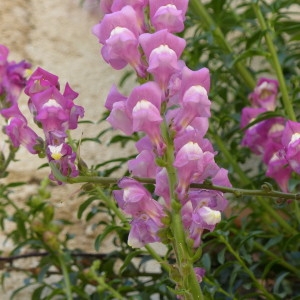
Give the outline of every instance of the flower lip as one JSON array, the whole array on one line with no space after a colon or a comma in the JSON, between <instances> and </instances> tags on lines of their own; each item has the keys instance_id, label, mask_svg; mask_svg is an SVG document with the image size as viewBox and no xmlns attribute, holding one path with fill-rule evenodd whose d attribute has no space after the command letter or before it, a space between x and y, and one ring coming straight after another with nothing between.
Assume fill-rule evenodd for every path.
<instances>
[{"instance_id":1,"label":"flower lip","mask_svg":"<svg viewBox=\"0 0 300 300\"><path fill-rule=\"evenodd\" d=\"M51 157L55 160L60 160L62 157L63 156L62 151L63 144L61 144L57 146L51 145L48 146L48 147L51 153Z\"/></svg>"},{"instance_id":2,"label":"flower lip","mask_svg":"<svg viewBox=\"0 0 300 300\"><path fill-rule=\"evenodd\" d=\"M62 108L62 106L54 99L49 99L43 106L43 108L47 107L51 107Z\"/></svg>"}]
</instances>

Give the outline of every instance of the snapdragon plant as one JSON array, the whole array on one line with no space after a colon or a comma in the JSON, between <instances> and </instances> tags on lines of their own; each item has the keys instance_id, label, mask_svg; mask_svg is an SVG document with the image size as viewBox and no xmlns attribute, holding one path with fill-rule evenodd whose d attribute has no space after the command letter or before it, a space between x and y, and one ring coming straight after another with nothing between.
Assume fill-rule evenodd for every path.
<instances>
[{"instance_id":1,"label":"snapdragon plant","mask_svg":"<svg viewBox=\"0 0 300 300\"><path fill-rule=\"evenodd\" d=\"M167 288L162 291L158 287L163 283L153 276L153 290L163 299L282 299L295 299L299 294L299 225L300 221L298 188L300 126L297 122L298 110L293 108L299 101L299 51L297 31L300 27L288 10L293 1L246 1L242 3L227 1L170 0L118 1L101 0L100 4L104 17L91 29L101 45L101 55L112 68L119 70L129 67L136 78L136 85L127 96L114 85L105 99L105 107L108 111L103 119L113 128L122 132L114 140L122 143L135 142L137 156L114 160L120 165L127 163L128 170L121 179L109 176L116 170L101 170L105 162L90 168L84 163L84 152L78 157L76 141L72 140L70 131L77 128L79 119L84 116L84 108L74 103L78 95L67 83L62 93L58 76L38 67L27 80L23 74L30 66L27 62L16 63L7 61L8 49L2 44L0 48L1 114L7 121L4 130L10 139L12 154L22 145L31 153L46 157L51 170L49 178L59 184L83 183L82 194L88 197L79 208L78 217L96 200L101 200L97 211L91 210L89 218L104 210L109 215L111 223L98 222L106 226L95 242L97 250L109 233L115 233L118 256L124 260L120 278L116 277L110 281L108 272L101 269L101 262L94 262L80 279L70 275L72 262L67 265L63 262L67 246L47 245L49 252L59 254L56 262L63 276L64 292L66 300L86 296L82 291L72 286L71 282L83 281L96 286L95 299L140 299L143 283L136 279L143 275L134 267L133 260L147 257L159 261ZM27 121L19 109L17 99L23 88L35 123L43 130L44 136L40 137L27 125ZM167 250L164 255L158 254L151 244L156 242L164 244ZM127 268L133 272L129 274L128 290L124 288L122 274ZM1 170L5 171L12 157L3 160ZM259 159L256 169L250 165Z\"/></svg>"}]
</instances>

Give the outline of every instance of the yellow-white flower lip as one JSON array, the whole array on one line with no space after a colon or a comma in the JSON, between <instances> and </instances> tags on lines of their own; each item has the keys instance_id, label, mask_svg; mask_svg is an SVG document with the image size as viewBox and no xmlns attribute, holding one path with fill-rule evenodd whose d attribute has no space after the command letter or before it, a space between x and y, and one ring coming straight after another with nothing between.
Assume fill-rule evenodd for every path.
<instances>
[{"instance_id":1,"label":"yellow-white flower lip","mask_svg":"<svg viewBox=\"0 0 300 300\"><path fill-rule=\"evenodd\" d=\"M143 109L147 109L151 108L152 104L148 101L144 99L143 99L139 101L138 101L136 105L134 106L133 111L134 112L136 112Z\"/></svg>"},{"instance_id":2,"label":"yellow-white flower lip","mask_svg":"<svg viewBox=\"0 0 300 300\"><path fill-rule=\"evenodd\" d=\"M173 55L171 54L175 54L176 55L175 51L172 49L168 47L170 46L166 45L160 45L160 46L152 50L151 55L155 54L153 53L157 54L161 54L165 53L168 54L166 53Z\"/></svg>"},{"instance_id":3,"label":"yellow-white flower lip","mask_svg":"<svg viewBox=\"0 0 300 300\"><path fill-rule=\"evenodd\" d=\"M269 131L269 133L275 133L283 130L285 127L283 124L277 124L279 123L275 124L274 124ZM300 138L300 133L299 136Z\"/></svg>"},{"instance_id":4,"label":"yellow-white flower lip","mask_svg":"<svg viewBox=\"0 0 300 300\"><path fill-rule=\"evenodd\" d=\"M209 225L214 225L220 222L221 220L221 215L220 211L214 210L208 207L205 207L207 213L202 215L204 221Z\"/></svg>"},{"instance_id":5,"label":"yellow-white flower lip","mask_svg":"<svg viewBox=\"0 0 300 300\"><path fill-rule=\"evenodd\" d=\"M289 145L293 143L299 139L300 137L300 133L294 133L291 138L291 139L289 143Z\"/></svg>"},{"instance_id":6,"label":"yellow-white flower lip","mask_svg":"<svg viewBox=\"0 0 300 300\"><path fill-rule=\"evenodd\" d=\"M199 158L203 153L202 149L201 148L198 144L191 141L190 141L181 148L181 150L186 152L187 153L188 153L190 161L191 160L195 160L199 159Z\"/></svg>"},{"instance_id":7,"label":"yellow-white flower lip","mask_svg":"<svg viewBox=\"0 0 300 300\"><path fill-rule=\"evenodd\" d=\"M126 31L128 31L128 29L124 27L116 26L118 27L116 27L111 31L110 36L111 37L115 35L121 34Z\"/></svg>"},{"instance_id":8,"label":"yellow-white flower lip","mask_svg":"<svg viewBox=\"0 0 300 300\"><path fill-rule=\"evenodd\" d=\"M261 95L259 96L263 99L267 98L269 96L273 93L273 91L276 87L273 83L263 82L257 87L256 87L255 91Z\"/></svg>"},{"instance_id":9,"label":"yellow-white flower lip","mask_svg":"<svg viewBox=\"0 0 300 300\"><path fill-rule=\"evenodd\" d=\"M196 85L192 86L185 92L184 97L186 97L190 96L194 94L198 94L200 95L207 96L207 92L205 88L203 86L199 85Z\"/></svg>"},{"instance_id":10,"label":"yellow-white flower lip","mask_svg":"<svg viewBox=\"0 0 300 300\"><path fill-rule=\"evenodd\" d=\"M159 7L162 8L166 8L164 7L168 8L172 8L177 9L177 7L173 4L168 4L164 6Z\"/></svg>"},{"instance_id":11,"label":"yellow-white flower lip","mask_svg":"<svg viewBox=\"0 0 300 300\"><path fill-rule=\"evenodd\" d=\"M57 146L51 145L48 146L48 147L51 153L51 157L55 160L60 160L62 156L63 156L61 152L62 150L63 144L61 144Z\"/></svg>"},{"instance_id":12,"label":"yellow-white flower lip","mask_svg":"<svg viewBox=\"0 0 300 300\"><path fill-rule=\"evenodd\" d=\"M48 107L53 107L62 108L62 106L54 99L49 99L43 106L43 108Z\"/></svg>"}]
</instances>

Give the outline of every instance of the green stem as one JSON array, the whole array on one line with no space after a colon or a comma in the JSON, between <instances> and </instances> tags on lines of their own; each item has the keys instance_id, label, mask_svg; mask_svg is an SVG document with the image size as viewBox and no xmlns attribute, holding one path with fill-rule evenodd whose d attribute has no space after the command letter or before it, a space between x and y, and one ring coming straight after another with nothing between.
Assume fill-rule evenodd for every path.
<instances>
[{"instance_id":1,"label":"green stem","mask_svg":"<svg viewBox=\"0 0 300 300\"><path fill-rule=\"evenodd\" d=\"M288 118L293 121L296 121L296 117L293 108L292 104L289 99L288 89L287 88L283 73L278 57L277 52L270 33L271 29L267 24L258 4L259 3L252 3L252 6L265 37L266 43L268 48L271 55L272 63L276 73L279 82L280 92L281 90L283 104L287 114Z\"/></svg>"},{"instance_id":2,"label":"green stem","mask_svg":"<svg viewBox=\"0 0 300 300\"><path fill-rule=\"evenodd\" d=\"M239 253L234 250L229 243L224 237L220 235L218 237L222 243L224 243L229 251L236 259L251 279L255 285L263 294L266 298L267 299L273 300L275 299L265 288L257 279L253 273L247 266L240 256Z\"/></svg>"},{"instance_id":3,"label":"green stem","mask_svg":"<svg viewBox=\"0 0 300 300\"><path fill-rule=\"evenodd\" d=\"M214 185L209 182L205 182L201 184L193 183L189 186L193 188L220 191L224 193L231 193L237 197L248 196L261 196L269 198L276 198L290 200L296 200L296 201L300 200L300 194L288 193L265 189L263 184L263 189L244 189L232 187L229 187ZM79 176L75 178L68 178L67 182L70 183L86 183L86 182L106 185L115 184L121 179L119 178L114 178L91 176ZM143 183L151 184L155 184L155 180L151 178L133 177L136 180Z\"/></svg>"},{"instance_id":4,"label":"green stem","mask_svg":"<svg viewBox=\"0 0 300 300\"><path fill-rule=\"evenodd\" d=\"M161 265L166 272L170 272L170 268L168 264L167 262L166 264L166 260L165 262L162 257L159 255L158 254L150 245L146 245L144 246L150 255Z\"/></svg>"},{"instance_id":5,"label":"green stem","mask_svg":"<svg viewBox=\"0 0 300 300\"><path fill-rule=\"evenodd\" d=\"M164 136L166 144L166 167L168 175L172 212L170 228L173 235L172 245L175 253L178 269L181 279L177 280L178 288L185 291L184 295L185 299L193 299L204 300L200 286L193 268L193 259L186 241L186 232L185 232L181 217L181 205L177 198L175 190L177 183L177 172L173 166L174 160L174 147L173 142L169 135L167 124L164 122L162 129L162 136Z\"/></svg>"},{"instance_id":6,"label":"green stem","mask_svg":"<svg viewBox=\"0 0 300 300\"><path fill-rule=\"evenodd\" d=\"M191 0L190 5L195 13L200 16L206 29L207 30L211 30L215 39L215 42L220 45L224 52L228 54L234 54L233 49L227 41L222 31L216 24L202 3L202 1L196 0ZM256 84L252 76L248 70L247 70L242 62L239 61L234 64L235 68L239 73L244 81L250 89L254 88Z\"/></svg>"},{"instance_id":7,"label":"green stem","mask_svg":"<svg viewBox=\"0 0 300 300\"><path fill-rule=\"evenodd\" d=\"M273 252L266 249L260 244L258 242L254 242L254 247L265 253L267 255L273 260L277 262L277 263L281 265L295 274L299 277L300 277L300 270L297 268L288 263L282 258L278 256L278 254L273 253Z\"/></svg>"},{"instance_id":8,"label":"green stem","mask_svg":"<svg viewBox=\"0 0 300 300\"><path fill-rule=\"evenodd\" d=\"M17 152L19 148L14 148L11 144L9 154L7 158L4 162L3 165L0 166L1 167L0 170L0 178L1 178L3 174L4 176L4 173L8 167L11 161L13 161L15 158L16 152Z\"/></svg>"},{"instance_id":9,"label":"green stem","mask_svg":"<svg viewBox=\"0 0 300 300\"><path fill-rule=\"evenodd\" d=\"M102 291L102 289L104 289L108 290L114 298L115 299L124 300L124 297L118 292L108 284L105 282L104 278L100 277L98 277L97 280Z\"/></svg>"},{"instance_id":10,"label":"green stem","mask_svg":"<svg viewBox=\"0 0 300 300\"><path fill-rule=\"evenodd\" d=\"M128 220L127 219L119 209L115 203L110 196L107 196L100 187L96 187L96 189L101 198L106 204L115 214L124 224L123 225L129 228Z\"/></svg>"},{"instance_id":11,"label":"green stem","mask_svg":"<svg viewBox=\"0 0 300 300\"><path fill-rule=\"evenodd\" d=\"M64 260L62 256L63 255L62 253L58 253L57 258L58 256L59 263L62 271L65 284L65 290L66 298L67 300L71 300L73 299L72 295L72 291L69 274L66 266L64 262Z\"/></svg>"}]
</instances>

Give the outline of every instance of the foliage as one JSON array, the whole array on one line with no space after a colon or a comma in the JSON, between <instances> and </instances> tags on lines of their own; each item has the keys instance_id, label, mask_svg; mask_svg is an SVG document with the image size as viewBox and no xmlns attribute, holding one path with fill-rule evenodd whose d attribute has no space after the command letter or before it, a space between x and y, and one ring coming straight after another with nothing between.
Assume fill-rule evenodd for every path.
<instances>
[{"instance_id":1,"label":"foliage","mask_svg":"<svg viewBox=\"0 0 300 300\"><path fill-rule=\"evenodd\" d=\"M299 38L300 27L296 12L300 6L292 0L252 1L209 0L203 4L195 0L190 0L184 32L178 34L188 42L182 57L188 67L195 70L206 66L211 72L211 87L209 97L213 102L208 135L218 153L215 160L219 165L229 170L229 177L233 187L226 189L230 205L223 215L223 219L212 232L204 231L200 248L194 254L193 266L204 268L206 272L200 285L205 299L300 299L300 240L299 175L294 172L289 182L289 193L283 193L281 198L272 193L279 189L275 180L266 176L266 167L260 157L241 145L246 130L266 120L279 116L296 122L300 112L297 105L300 101L300 55ZM4 232L6 219L15 223L15 229L6 234L8 239L16 246L6 261L10 263L2 266L2 284L9 280L10 273L18 268L13 263L23 255L36 255L36 267L23 271L27 276L23 286L13 291L12 300L21 290L34 285L33 299L175 299L176 279L181 275L176 267L176 257L169 244L164 255L157 254L150 245L140 249L133 249L127 243L130 226L129 220L118 208L112 196L112 190L118 190L116 178L111 176L129 175L128 171L123 172L127 162L134 157L122 153L121 157L103 162L100 156L98 165L88 167L84 162L84 153L80 153L77 164L81 176L73 178L60 174L56 167L50 163L53 173L60 182L83 183L78 196L81 202L76 216L84 222L90 221L102 231L95 239L95 253L84 253L81 248L71 249L68 242L74 237L63 233L65 228L73 225L67 220L56 219L55 208L51 203L48 179L41 181L39 189L24 202L24 207L18 207L13 198L13 190L27 183L19 182L0 185L0 226ZM266 76L279 79L281 73L285 82L279 82L280 102L274 111L263 114L245 128L240 128L242 108L250 107L249 96L260 77ZM81 144L88 142L102 143L102 138L110 136L110 145L122 147L137 142L141 134L135 133L131 136L126 136L114 131L108 126L93 137L83 137L80 141L72 140L73 148L79 149ZM0 162L0 173L3 178L8 175L7 168L17 150L8 140L10 155L6 157L2 154ZM104 241L110 241L115 248L109 253L101 252ZM149 270L149 265L153 264L156 259L160 265L159 273ZM155 190L151 179L146 185L150 194ZM203 183L207 189L214 189L209 181ZM177 289L176 293L188 298L185 292ZM98 123L106 122L107 111ZM122 80L122 85L131 75L127 73ZM161 234L168 240L170 232L165 232ZM262 191L250 195L247 190Z\"/></svg>"}]
</instances>

